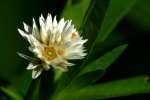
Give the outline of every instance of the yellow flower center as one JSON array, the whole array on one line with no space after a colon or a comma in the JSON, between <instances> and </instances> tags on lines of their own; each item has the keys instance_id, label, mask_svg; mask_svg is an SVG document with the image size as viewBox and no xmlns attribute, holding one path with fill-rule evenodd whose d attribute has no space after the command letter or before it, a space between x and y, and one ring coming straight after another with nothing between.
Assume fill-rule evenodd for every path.
<instances>
[{"instance_id":1,"label":"yellow flower center","mask_svg":"<svg viewBox=\"0 0 150 100\"><path fill-rule=\"evenodd\" d=\"M46 57L44 58L50 61L56 58L57 56L56 51L54 47L45 47L43 52L43 56Z\"/></svg>"}]
</instances>

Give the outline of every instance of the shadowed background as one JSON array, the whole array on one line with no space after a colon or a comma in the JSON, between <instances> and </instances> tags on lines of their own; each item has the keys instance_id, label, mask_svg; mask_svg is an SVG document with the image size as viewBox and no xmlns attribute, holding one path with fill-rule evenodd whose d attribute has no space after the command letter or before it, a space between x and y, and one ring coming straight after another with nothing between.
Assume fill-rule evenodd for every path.
<instances>
[{"instance_id":1,"label":"shadowed background","mask_svg":"<svg viewBox=\"0 0 150 100\"><path fill-rule=\"evenodd\" d=\"M25 69L28 63L28 62L21 58L17 55L17 52L22 52L30 55L30 54L27 49L28 43L18 34L17 30L18 26L19 28L23 28L22 21L26 22L27 24L32 25L32 20L33 16L38 22L38 18L41 14L47 15L47 13L52 13L50 14L59 16L63 10L67 0L12 0L1 0L0 3L0 44L0 85L5 85L10 83L11 82L15 82L13 83L17 86L15 87L23 86L19 84L27 84L30 79L31 81L30 71L26 71ZM150 1L143 0L139 0L137 3L124 19L118 25L115 30L122 33L124 43L128 43L129 45L127 49L108 69L106 73L103 77L99 82L109 81L111 80L125 78L132 76L147 74L150 74L150 43L150 10L149 12L150 6ZM118 98L114 98L114 100L118 99L138 99L140 100L146 97L150 98L149 94L145 95L137 95L126 97ZM73 4L75 4L80 3L80 0L74 0ZM21 77L30 77L25 80ZM79 10L77 10L74 14L78 14ZM108 1L110 0L106 0L106 2Z\"/></svg>"}]
</instances>

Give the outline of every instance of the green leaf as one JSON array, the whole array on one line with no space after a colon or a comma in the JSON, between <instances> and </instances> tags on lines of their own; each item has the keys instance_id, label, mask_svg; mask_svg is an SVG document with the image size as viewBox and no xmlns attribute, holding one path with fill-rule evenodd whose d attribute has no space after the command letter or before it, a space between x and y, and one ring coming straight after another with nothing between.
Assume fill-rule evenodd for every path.
<instances>
[{"instance_id":1,"label":"green leaf","mask_svg":"<svg viewBox=\"0 0 150 100\"><path fill-rule=\"evenodd\" d=\"M106 12L106 14L102 23L102 25L97 38L96 41L96 43L98 43L105 40L107 37L112 31L116 26L121 19L129 12L127 11L130 11L133 6L136 2L138 0L110 0L110 2L108 8Z\"/></svg>"},{"instance_id":2,"label":"green leaf","mask_svg":"<svg viewBox=\"0 0 150 100\"><path fill-rule=\"evenodd\" d=\"M104 71L102 70L97 70L89 72L88 72L84 74L79 77L77 77L71 81L71 83L64 89L68 91L73 91L79 89L80 89L89 85L91 85L91 84L96 82L104 73Z\"/></svg>"},{"instance_id":3,"label":"green leaf","mask_svg":"<svg viewBox=\"0 0 150 100\"><path fill-rule=\"evenodd\" d=\"M89 85L90 85L95 82L103 75L105 71L112 62L124 51L127 46L128 45L122 45L118 47L107 53L103 56L98 59L85 67L78 75L73 77L70 83L66 85L65 86L62 91L58 90L57 91L54 97L57 100L56 98L58 98L58 99L63 97L63 94L67 92L70 92L75 90L80 89ZM71 80L67 81L69 80L61 80L66 82L62 82L64 83L68 82ZM70 79L69 77L66 79ZM65 85L63 85L59 85L62 86L63 86ZM62 88L61 86L61 88L62 90Z\"/></svg>"},{"instance_id":4,"label":"green leaf","mask_svg":"<svg viewBox=\"0 0 150 100\"><path fill-rule=\"evenodd\" d=\"M138 76L140 77L128 78L130 79L125 79L109 82L96 85L92 86L89 86L78 91L73 91L69 93L64 94L63 99L60 100L88 100L103 99L115 97L126 96L136 94L145 93L149 93L150 91L150 83L148 82L149 78L150 77L144 76Z\"/></svg>"},{"instance_id":5,"label":"green leaf","mask_svg":"<svg viewBox=\"0 0 150 100\"><path fill-rule=\"evenodd\" d=\"M72 87L78 89L76 88L86 87L84 86L89 85L93 83L99 79L104 73L107 68L115 61L122 52L126 49L127 45L125 44L126 45L122 45L118 47L117 47L114 49L105 54L103 54L105 55L92 62L86 66L79 72L77 76L75 76L67 88L70 89Z\"/></svg>"},{"instance_id":6,"label":"green leaf","mask_svg":"<svg viewBox=\"0 0 150 100\"><path fill-rule=\"evenodd\" d=\"M106 9L108 4L109 3L105 1L107 0L92 0L86 13L84 19L80 28L82 31L82 36L88 39L88 42L86 44L87 49L89 50L93 42L94 40L95 42L95 39L100 28L102 22L104 18L105 12L106 14Z\"/></svg>"},{"instance_id":7,"label":"green leaf","mask_svg":"<svg viewBox=\"0 0 150 100\"><path fill-rule=\"evenodd\" d=\"M63 98L65 93L67 93L78 90L84 87L86 87L97 81L97 78L98 80L101 75L102 75L103 71L102 70L98 70L96 71L90 72L83 75L77 78L72 81L71 82L66 88L61 91L57 92L57 94L53 95L52 99L49 100L63 100L60 98ZM67 98L66 100L68 100Z\"/></svg>"},{"instance_id":8,"label":"green leaf","mask_svg":"<svg viewBox=\"0 0 150 100\"><path fill-rule=\"evenodd\" d=\"M126 49L127 45L122 45L120 46L105 54L103 54L105 55L92 62L88 65L83 68L75 78L73 78L73 79L67 88L70 89L72 87L77 89L83 87L84 87L93 83L99 79L104 73L107 68L115 61L122 52Z\"/></svg>"},{"instance_id":9,"label":"green leaf","mask_svg":"<svg viewBox=\"0 0 150 100\"><path fill-rule=\"evenodd\" d=\"M118 0L110 0L108 6L107 10L106 11L105 15L100 28L98 32L97 30L98 34L95 40L92 44L91 49L90 49L88 57L85 63L89 62L90 61L89 59L98 54L96 53L99 53L99 46L102 45L107 38L117 25L122 18L128 13L136 2L136 0L122 0L124 1Z\"/></svg>"},{"instance_id":10,"label":"green leaf","mask_svg":"<svg viewBox=\"0 0 150 100\"><path fill-rule=\"evenodd\" d=\"M98 59L90 64L86 66L85 67L81 72L76 75L75 74L73 78L71 75L73 74L64 73L64 77L63 77L58 81L56 86L57 86L55 93L57 97L58 92L59 93L61 94L63 91L64 93L63 89L65 89L65 91L69 89L72 88L73 91L73 89L77 89L83 87L84 87L91 84L101 77L110 64L112 64L115 59L117 59L118 56L124 51L127 46L126 44L124 45L122 45L118 47L107 53L103 56Z\"/></svg>"},{"instance_id":11,"label":"green leaf","mask_svg":"<svg viewBox=\"0 0 150 100\"><path fill-rule=\"evenodd\" d=\"M40 78L36 79L32 80L33 81L29 84L31 85L29 86L24 98L24 100L39 100L39 96L40 82Z\"/></svg>"},{"instance_id":12,"label":"green leaf","mask_svg":"<svg viewBox=\"0 0 150 100\"><path fill-rule=\"evenodd\" d=\"M83 68L85 69L82 69L78 76L82 75L86 73L98 70L104 70L105 71L118 57L126 48L128 46L125 44L126 45L122 45L118 47L117 47L111 51L105 54L103 54L105 55L101 57L94 61L88 65Z\"/></svg>"},{"instance_id":13,"label":"green leaf","mask_svg":"<svg viewBox=\"0 0 150 100\"><path fill-rule=\"evenodd\" d=\"M0 87L0 91L2 91L5 95L9 97L9 99L14 100L23 100L23 98L14 91L10 89L4 87Z\"/></svg>"},{"instance_id":14,"label":"green leaf","mask_svg":"<svg viewBox=\"0 0 150 100\"><path fill-rule=\"evenodd\" d=\"M90 2L94 2L90 0L77 0L77 2L75 4L72 2L76 0L68 0L67 4L64 10L65 11L63 11L61 16L67 18L65 19L70 19L74 22L72 23L75 23L75 27L76 25L78 29L81 25L83 21L84 20L86 19L83 17L87 17L86 14L87 13L90 7L88 9L88 6L90 6ZM61 74L60 79L56 81L57 87L56 85L57 89L55 89L59 91L61 90L68 84L71 79L73 75L72 76L72 72L69 71L69 72ZM87 9L87 12L86 11ZM78 13L75 13L76 12Z\"/></svg>"},{"instance_id":15,"label":"green leaf","mask_svg":"<svg viewBox=\"0 0 150 100\"><path fill-rule=\"evenodd\" d=\"M78 0L78 2L74 4L73 5L73 0L68 0L67 4L61 16L67 19L71 19L77 28L79 28L84 17L86 11L89 5L91 0Z\"/></svg>"}]
</instances>

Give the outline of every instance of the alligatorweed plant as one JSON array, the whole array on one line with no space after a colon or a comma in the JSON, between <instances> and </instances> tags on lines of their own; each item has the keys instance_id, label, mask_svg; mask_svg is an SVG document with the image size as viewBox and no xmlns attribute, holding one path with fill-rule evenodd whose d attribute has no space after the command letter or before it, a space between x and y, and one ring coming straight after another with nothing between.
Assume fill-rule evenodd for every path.
<instances>
[{"instance_id":1,"label":"alligatorweed plant","mask_svg":"<svg viewBox=\"0 0 150 100\"><path fill-rule=\"evenodd\" d=\"M128 45L124 43L122 39L121 32L119 32L115 29L118 24L128 13L133 7L136 4L137 0L110 0L106 2L105 0L80 0L72 4L72 0L69 0L60 16L66 19L71 19L77 29L68 21L65 22L64 19L60 21L60 27L56 22L54 17L53 27L51 26L51 18L48 17L50 21L46 22L44 18L40 16L40 26L42 31L36 29L36 25L34 20L32 29L25 24L25 31L30 33L30 31L36 35L37 33L42 34L41 38L37 42L38 35L36 38L27 34L20 30L19 31L29 42L31 45L30 50L35 53L34 57L40 58L40 60L38 59L26 56L27 55L19 54L19 55L31 61L27 69L33 70L32 75L33 79L30 78L31 73L25 74L25 76L21 76L22 80L26 80L26 83L19 82L20 86L14 86L10 85L6 86L0 86L0 91L8 98L12 100L98 100L116 97L125 96L142 93L150 93L150 83L148 82L149 78L147 75L143 75L129 78L100 83L96 82L104 75L108 68L119 56L126 49ZM63 28L68 26L70 29L64 41L60 41L67 32ZM47 44L50 40L53 47L48 47ZM54 31L46 31L51 27ZM78 33L76 30L81 30L80 35ZM64 57L65 51L67 47L67 53ZM41 46L41 40L45 45ZM55 62L51 60L58 58ZM58 33L63 33L63 36L59 37L61 34ZM55 29L58 25L60 29ZM84 53L86 48L87 55ZM85 44L85 48L83 48L83 44ZM45 35L50 34L50 37ZM48 27L47 30L43 28ZM74 66L72 63L69 62L74 62ZM61 45L65 42L65 45ZM79 60L73 60L75 59L81 59ZM65 61L62 57L66 59ZM57 35L53 35L53 33ZM47 25L43 24L46 23ZM83 59L81 58L86 57ZM59 30L59 32L56 31Z\"/></svg>"}]
</instances>

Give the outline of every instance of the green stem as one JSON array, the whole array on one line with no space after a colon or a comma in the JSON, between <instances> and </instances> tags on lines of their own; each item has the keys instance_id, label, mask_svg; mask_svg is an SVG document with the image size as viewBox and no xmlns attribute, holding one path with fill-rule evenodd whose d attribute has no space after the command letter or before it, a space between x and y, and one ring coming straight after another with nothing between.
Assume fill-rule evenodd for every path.
<instances>
[{"instance_id":1,"label":"green stem","mask_svg":"<svg viewBox=\"0 0 150 100\"><path fill-rule=\"evenodd\" d=\"M35 90L37 87L40 80L39 78L37 79L35 79L31 81L30 85L26 94L24 98L24 100L33 100L33 95L35 94Z\"/></svg>"}]
</instances>

